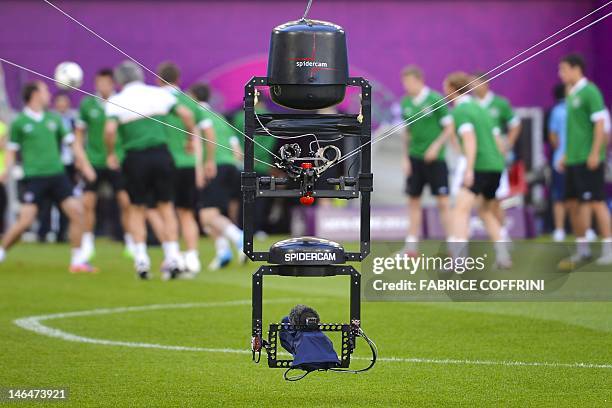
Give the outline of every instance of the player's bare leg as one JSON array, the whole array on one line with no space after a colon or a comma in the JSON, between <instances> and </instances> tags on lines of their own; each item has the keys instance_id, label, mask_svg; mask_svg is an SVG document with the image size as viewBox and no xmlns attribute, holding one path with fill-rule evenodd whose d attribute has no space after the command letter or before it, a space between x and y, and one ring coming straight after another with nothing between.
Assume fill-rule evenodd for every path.
<instances>
[{"instance_id":1,"label":"player's bare leg","mask_svg":"<svg viewBox=\"0 0 612 408\"><path fill-rule=\"evenodd\" d=\"M469 190L463 187L457 195L455 206L452 213L453 222L450 229L452 237L458 240L467 241L469 234L469 222L472 208L473 208L476 201L476 196Z\"/></svg>"},{"instance_id":2,"label":"player's bare leg","mask_svg":"<svg viewBox=\"0 0 612 408\"><path fill-rule=\"evenodd\" d=\"M592 210L594 214L597 225L598 230L600 234L603 238L608 238L612 237L612 230L610 212L605 202L601 201L591 203Z\"/></svg>"},{"instance_id":3,"label":"player's bare leg","mask_svg":"<svg viewBox=\"0 0 612 408\"><path fill-rule=\"evenodd\" d=\"M163 223L164 233L165 236L168 241L178 241L178 224L177 219L175 213L174 205L170 202L164 202L158 204L157 209Z\"/></svg>"},{"instance_id":4,"label":"player's bare leg","mask_svg":"<svg viewBox=\"0 0 612 408\"><path fill-rule=\"evenodd\" d=\"M87 260L91 259L95 254L94 232L96 221L96 212L97 194L92 191L86 191L83 195L82 200L84 212L84 230L81 247L82 251L82 256Z\"/></svg>"},{"instance_id":5,"label":"player's bare leg","mask_svg":"<svg viewBox=\"0 0 612 408\"><path fill-rule=\"evenodd\" d=\"M602 255L598 258L596 262L601 265L612 265L612 229L610 212L605 202L601 201L591 203L591 208L594 214L600 236L602 237Z\"/></svg>"},{"instance_id":6,"label":"player's bare leg","mask_svg":"<svg viewBox=\"0 0 612 408\"><path fill-rule=\"evenodd\" d=\"M589 203L578 202L576 207L575 222L575 232L578 251L579 255L584 258L591 258L591 252L588 238L586 235L588 229L591 222L591 209Z\"/></svg>"},{"instance_id":7,"label":"player's bare leg","mask_svg":"<svg viewBox=\"0 0 612 408\"><path fill-rule=\"evenodd\" d=\"M418 248L418 244L422 226L422 209L420 197L409 197L408 202L408 216L409 222L408 231L403 252L410 256L417 256Z\"/></svg>"},{"instance_id":8,"label":"player's bare leg","mask_svg":"<svg viewBox=\"0 0 612 408\"><path fill-rule=\"evenodd\" d=\"M70 221L69 232L69 240L72 247L76 248L80 246L82 236L84 229L84 213L82 204L75 198L71 197L62 201L61 206L62 211L66 214Z\"/></svg>"},{"instance_id":9,"label":"player's bare leg","mask_svg":"<svg viewBox=\"0 0 612 408\"><path fill-rule=\"evenodd\" d=\"M571 199L566 201L566 206L568 213L571 227L573 232L576 237L578 237L580 225L579 226L578 211L578 201L575 199Z\"/></svg>"},{"instance_id":10,"label":"player's bare leg","mask_svg":"<svg viewBox=\"0 0 612 408\"><path fill-rule=\"evenodd\" d=\"M469 222L471 215L471 211L476 201L476 197L471 191L466 188L461 188L457 195L455 205L451 213L453 222L449 226L448 248L451 256L456 258L463 256L464 251L467 247L467 242L469 238Z\"/></svg>"},{"instance_id":11,"label":"player's bare leg","mask_svg":"<svg viewBox=\"0 0 612 408\"><path fill-rule=\"evenodd\" d=\"M88 191L83 194L82 198L84 213L84 230L91 233L94 229L96 221L96 210L97 194L93 192Z\"/></svg>"},{"instance_id":12,"label":"player's bare leg","mask_svg":"<svg viewBox=\"0 0 612 408\"><path fill-rule=\"evenodd\" d=\"M497 200L482 200L481 204L478 211L479 215L483 222L488 235L492 241L497 242L502 239L500 228L501 230L501 227L496 209L499 207L496 204Z\"/></svg>"},{"instance_id":13,"label":"player's bare leg","mask_svg":"<svg viewBox=\"0 0 612 408\"><path fill-rule=\"evenodd\" d=\"M200 222L212 238L215 239L215 244L217 255L209 267L209 269L218 269L226 265L231 259L231 248L229 248L228 241L233 243L238 253L239 263L245 262L245 256L242 250L243 246L243 232L230 221L227 217L223 216L218 208L209 207L204 208L199 211Z\"/></svg>"},{"instance_id":14,"label":"player's bare leg","mask_svg":"<svg viewBox=\"0 0 612 408\"><path fill-rule=\"evenodd\" d=\"M569 270L574 269L577 263L591 259L591 251L588 238L586 233L590 224L591 213L590 204L580 202L576 199L571 199L567 201L567 208L569 213L570 221L575 238L576 246L576 252L568 258L561 261L558 268Z\"/></svg>"},{"instance_id":15,"label":"player's bare leg","mask_svg":"<svg viewBox=\"0 0 612 408\"><path fill-rule=\"evenodd\" d=\"M565 238L565 221L567 212L565 203L558 201L553 204L553 212L554 226L555 230L554 239L557 242L562 242Z\"/></svg>"},{"instance_id":16,"label":"player's bare leg","mask_svg":"<svg viewBox=\"0 0 612 408\"><path fill-rule=\"evenodd\" d=\"M226 238L215 228L210 225L210 220L213 220L219 213L217 209L213 208L204 208L199 211L199 218L205 232L214 242L215 246L215 256L208 266L208 269L212 271L221 269L228 265L231 261L233 257L230 241Z\"/></svg>"},{"instance_id":17,"label":"player's bare leg","mask_svg":"<svg viewBox=\"0 0 612 408\"><path fill-rule=\"evenodd\" d=\"M81 248L82 239L85 226L85 221L83 204L76 197L69 197L62 201L60 204L61 209L66 215L69 220L69 239L72 249L70 268L71 272L95 272L95 269L87 264L88 259L86 259Z\"/></svg>"},{"instance_id":18,"label":"player's bare leg","mask_svg":"<svg viewBox=\"0 0 612 408\"><path fill-rule=\"evenodd\" d=\"M504 238L501 231L501 226L495 210L500 207L497 205L498 201L494 199L488 200L484 199L479 209L479 215L483 222L491 241L493 241L496 254L496 261L498 266L504 268L509 268L511 265L511 261L508 248L508 244Z\"/></svg>"},{"instance_id":19,"label":"player's bare leg","mask_svg":"<svg viewBox=\"0 0 612 408\"><path fill-rule=\"evenodd\" d=\"M238 224L240 215L240 202L237 200L233 199L228 202L228 216L232 222L236 225Z\"/></svg>"},{"instance_id":20,"label":"player's bare leg","mask_svg":"<svg viewBox=\"0 0 612 408\"><path fill-rule=\"evenodd\" d=\"M495 216L500 227L501 240L510 241L510 237L506 228L506 213L505 209L501 207L501 202L498 198L492 201L492 209L494 216Z\"/></svg>"},{"instance_id":21,"label":"player's bare leg","mask_svg":"<svg viewBox=\"0 0 612 408\"><path fill-rule=\"evenodd\" d=\"M450 224L450 201L448 196L437 196L437 204L441 222L446 235L448 237L450 230L449 228Z\"/></svg>"},{"instance_id":22,"label":"player's bare leg","mask_svg":"<svg viewBox=\"0 0 612 408\"><path fill-rule=\"evenodd\" d=\"M19 215L16 221L8 230L5 234L2 239L0 251L0 262L4 260L6 256L6 251L12 247L26 230L32 225L36 218L38 212L38 208L36 204L22 204Z\"/></svg>"},{"instance_id":23,"label":"player's bare leg","mask_svg":"<svg viewBox=\"0 0 612 408\"><path fill-rule=\"evenodd\" d=\"M164 239L162 242L162 246L164 254L164 261L162 268L163 279L168 279L176 277L184 268L180 252L178 240L179 232L177 219L174 206L172 202L160 202L157 206L157 211L159 214L163 227L163 233Z\"/></svg>"},{"instance_id":24,"label":"player's bare leg","mask_svg":"<svg viewBox=\"0 0 612 408\"><path fill-rule=\"evenodd\" d=\"M130 221L130 211L131 207L128 193L125 191L118 191L116 194L116 199L120 210L120 214L122 227L124 231L124 239L125 247L124 252L128 257L133 258L135 249L134 246L134 240L131 232Z\"/></svg>"},{"instance_id":25,"label":"player's bare leg","mask_svg":"<svg viewBox=\"0 0 612 408\"><path fill-rule=\"evenodd\" d=\"M134 263L138 276L142 279L150 279L150 259L147 252L146 235L147 207L140 205L131 205L130 212L130 228L135 244Z\"/></svg>"},{"instance_id":26,"label":"player's bare leg","mask_svg":"<svg viewBox=\"0 0 612 408\"><path fill-rule=\"evenodd\" d=\"M185 242L186 251L185 254L185 265L187 270L193 274L198 273L201 268L198 251L199 232L199 228L192 209L178 208L177 212L182 236Z\"/></svg>"},{"instance_id":27,"label":"player's bare leg","mask_svg":"<svg viewBox=\"0 0 612 408\"><path fill-rule=\"evenodd\" d=\"M163 220L157 208L146 208L146 220L152 228L154 234L161 243L167 241L166 230L165 231Z\"/></svg>"}]
</instances>

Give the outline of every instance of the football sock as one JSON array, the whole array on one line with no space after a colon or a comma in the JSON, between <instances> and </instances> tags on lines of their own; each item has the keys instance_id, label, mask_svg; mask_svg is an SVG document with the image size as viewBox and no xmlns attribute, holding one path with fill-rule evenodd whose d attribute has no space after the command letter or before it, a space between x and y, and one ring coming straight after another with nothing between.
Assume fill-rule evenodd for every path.
<instances>
[{"instance_id":1,"label":"football sock","mask_svg":"<svg viewBox=\"0 0 612 408\"><path fill-rule=\"evenodd\" d=\"M215 240L215 244L216 254L219 257L227 253L231 248L230 249L230 244L227 238L223 237L220 237Z\"/></svg>"},{"instance_id":2,"label":"football sock","mask_svg":"<svg viewBox=\"0 0 612 408\"><path fill-rule=\"evenodd\" d=\"M417 252L418 248L419 237L410 235L406 237L405 242L405 250L408 252Z\"/></svg>"},{"instance_id":3,"label":"football sock","mask_svg":"<svg viewBox=\"0 0 612 408\"><path fill-rule=\"evenodd\" d=\"M589 243L589 239L586 237L581 237L576 239L576 248L577 252L581 257L586 258L591 256L591 252Z\"/></svg>"},{"instance_id":4,"label":"football sock","mask_svg":"<svg viewBox=\"0 0 612 408\"><path fill-rule=\"evenodd\" d=\"M174 241L169 241L162 243L162 246L164 254L164 258L167 260L175 260L179 258L180 256L180 251L178 242Z\"/></svg>"},{"instance_id":5,"label":"football sock","mask_svg":"<svg viewBox=\"0 0 612 408\"><path fill-rule=\"evenodd\" d=\"M612 253L612 237L608 238L602 239L602 253L603 255L607 254Z\"/></svg>"},{"instance_id":6,"label":"football sock","mask_svg":"<svg viewBox=\"0 0 612 408\"><path fill-rule=\"evenodd\" d=\"M87 249L89 250L90 248L92 251L95 245L95 237L93 233L91 232L84 232L82 236L81 242L82 248Z\"/></svg>"},{"instance_id":7,"label":"football sock","mask_svg":"<svg viewBox=\"0 0 612 408\"><path fill-rule=\"evenodd\" d=\"M241 230L233 224L229 224L225 229L223 232L223 236L224 236L230 240L235 243L239 243L242 240L243 234Z\"/></svg>"},{"instance_id":8,"label":"football sock","mask_svg":"<svg viewBox=\"0 0 612 408\"><path fill-rule=\"evenodd\" d=\"M124 235L124 240L125 246L129 251L133 252L134 250L135 243L131 234L127 233L125 234Z\"/></svg>"},{"instance_id":9,"label":"football sock","mask_svg":"<svg viewBox=\"0 0 612 408\"><path fill-rule=\"evenodd\" d=\"M79 248L72 248L71 251L71 258L70 265L72 266L81 264L84 262L81 256L81 249Z\"/></svg>"},{"instance_id":10,"label":"football sock","mask_svg":"<svg viewBox=\"0 0 612 408\"><path fill-rule=\"evenodd\" d=\"M143 264L147 266L151 265L150 264L150 261L147 252L147 247L145 243L136 243L134 247L134 260L136 264Z\"/></svg>"}]
</instances>

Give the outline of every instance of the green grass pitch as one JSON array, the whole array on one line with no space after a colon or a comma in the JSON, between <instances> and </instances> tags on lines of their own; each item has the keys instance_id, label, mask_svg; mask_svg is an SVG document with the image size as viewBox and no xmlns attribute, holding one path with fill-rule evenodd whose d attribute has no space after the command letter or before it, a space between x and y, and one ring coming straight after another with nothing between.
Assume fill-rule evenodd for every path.
<instances>
[{"instance_id":1,"label":"green grass pitch","mask_svg":"<svg viewBox=\"0 0 612 408\"><path fill-rule=\"evenodd\" d=\"M0 267L0 387L69 387L69 400L52 406L90 407L107 406L117 407L300 406L538 406L612 406L612 303L363 303L363 327L378 346L382 360L370 372L360 375L316 373L297 383L284 382L281 370L268 369L265 363L253 364L249 355L251 275L257 266L253 263L213 273L204 270L195 281L160 282L158 273L154 281L142 282L134 278L130 262L120 256L121 245L102 240L97 247L96 265L102 270L96 275L71 275L67 272L68 248L62 245L23 244L16 247ZM295 303L302 302L317 308L325 322L345 322L348 317L348 284L344 278L275 278L265 279L264 316L266 323L280 320ZM91 313L39 321L46 326L73 335L81 342L43 335L18 327L14 320L31 316L147 305L163 305L156 308ZM365 359L353 361L354 368L367 364L366 343L360 343L355 355ZM212 242L201 240L201 254L206 263L212 257ZM161 261L160 249L152 249L154 265ZM171 347L132 347L143 343ZM577 367L574 363L591 363L599 366ZM25 403L8 403L12 406L29 406ZM96 339L94 343L83 343L83 339Z\"/></svg>"}]
</instances>

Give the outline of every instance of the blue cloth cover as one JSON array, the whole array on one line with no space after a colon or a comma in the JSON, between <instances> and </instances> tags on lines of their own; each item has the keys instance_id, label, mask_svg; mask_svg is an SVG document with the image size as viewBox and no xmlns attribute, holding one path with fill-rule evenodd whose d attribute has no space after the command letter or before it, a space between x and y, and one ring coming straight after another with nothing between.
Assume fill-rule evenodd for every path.
<instances>
[{"instance_id":1,"label":"blue cloth cover","mask_svg":"<svg viewBox=\"0 0 612 408\"><path fill-rule=\"evenodd\" d=\"M282 347L294 356L292 367L306 370L307 371L337 367L340 363L339 359L333 347L333 343L324 333L319 330L311 331L285 330L281 330L279 334ZM284 317L281 323L289 323L289 317Z\"/></svg>"}]
</instances>

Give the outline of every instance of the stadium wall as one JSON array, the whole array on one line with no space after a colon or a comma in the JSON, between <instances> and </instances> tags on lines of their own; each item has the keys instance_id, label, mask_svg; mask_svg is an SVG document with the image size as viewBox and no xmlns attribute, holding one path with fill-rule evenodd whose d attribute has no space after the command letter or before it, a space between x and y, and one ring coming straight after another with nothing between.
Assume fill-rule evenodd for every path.
<instances>
[{"instance_id":1,"label":"stadium wall","mask_svg":"<svg viewBox=\"0 0 612 408\"><path fill-rule=\"evenodd\" d=\"M398 98L402 92L398 73L407 63L417 63L423 67L432 86L439 88L444 75L452 70L488 70L604 3L600 1L519 0L495 1L474 0L452 1L399 1L321 0L314 3L310 17L336 22L345 27L348 34L351 67L387 87ZM258 60L257 72L242 71L242 76L265 74L265 63L270 31L275 25L301 16L305 1L227 1L136 1L65 0L57 2L59 6L153 69L160 61L172 59L183 67L186 85L210 72ZM62 60L74 60L83 66L86 72L85 89L91 90L92 74L100 67L112 65L123 59L119 53L75 24L41 1L21 0L3 0L0 5L0 56L50 75L55 65ZM548 106L551 102L551 89L556 81L557 61L565 53L580 50L590 63L589 74L603 84L608 102L612 101L612 56L604 52L606 39L612 37L612 22L606 22L596 28L581 34L518 68L494 82L494 88L511 99L514 104L524 106ZM32 76L5 66L10 96L14 107L19 107L18 92L21 83ZM225 95L229 100L240 101L241 85L228 92L238 95ZM246 77L236 77L236 81L247 81Z\"/></svg>"}]
</instances>

